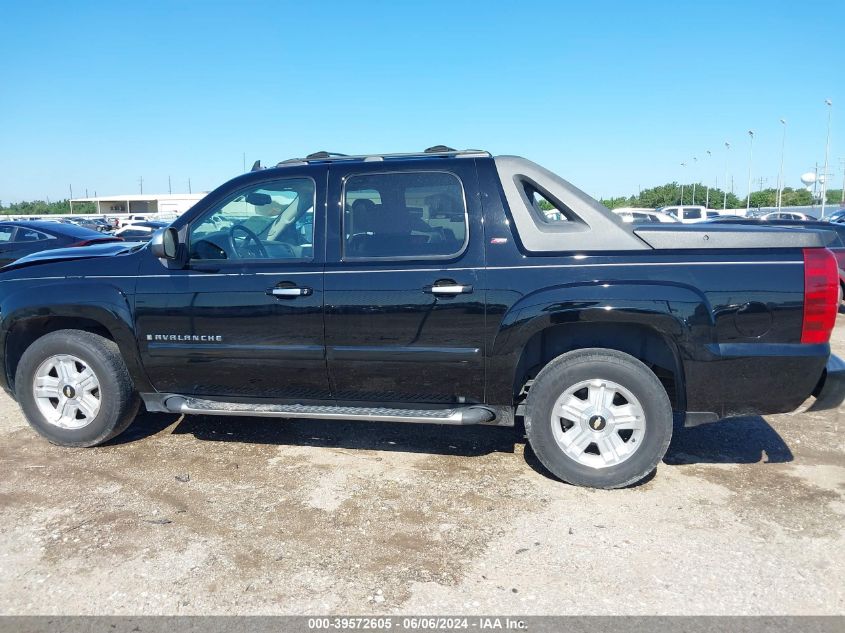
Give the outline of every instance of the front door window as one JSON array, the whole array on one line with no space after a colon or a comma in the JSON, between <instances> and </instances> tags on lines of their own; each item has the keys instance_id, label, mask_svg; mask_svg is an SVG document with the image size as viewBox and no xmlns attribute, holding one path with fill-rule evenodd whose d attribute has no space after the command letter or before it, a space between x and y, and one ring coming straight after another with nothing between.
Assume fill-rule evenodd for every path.
<instances>
[{"instance_id":1,"label":"front door window","mask_svg":"<svg viewBox=\"0 0 845 633\"><path fill-rule=\"evenodd\" d=\"M313 224L315 185L311 178L291 178L256 184L231 196L205 213L192 225L189 246L191 260L310 260L313 256Z\"/></svg>"}]
</instances>

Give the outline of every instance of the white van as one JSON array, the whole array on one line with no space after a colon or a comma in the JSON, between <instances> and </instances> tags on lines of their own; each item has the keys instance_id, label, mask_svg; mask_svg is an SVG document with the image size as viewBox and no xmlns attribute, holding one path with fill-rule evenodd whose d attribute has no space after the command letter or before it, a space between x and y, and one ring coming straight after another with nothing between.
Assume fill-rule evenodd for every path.
<instances>
[{"instance_id":1,"label":"white van","mask_svg":"<svg viewBox=\"0 0 845 633\"><path fill-rule=\"evenodd\" d=\"M664 213L678 220L683 223L694 223L721 216L717 211L707 209L703 206L693 205L678 205L676 206L667 206L659 208L657 211Z\"/></svg>"}]
</instances>

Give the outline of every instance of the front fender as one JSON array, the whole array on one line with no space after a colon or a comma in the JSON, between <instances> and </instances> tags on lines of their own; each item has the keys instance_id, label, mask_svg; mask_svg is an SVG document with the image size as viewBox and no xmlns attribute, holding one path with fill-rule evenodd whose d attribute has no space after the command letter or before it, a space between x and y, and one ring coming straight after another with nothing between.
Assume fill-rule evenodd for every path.
<instances>
[{"instance_id":1,"label":"front fender","mask_svg":"<svg viewBox=\"0 0 845 633\"><path fill-rule=\"evenodd\" d=\"M103 283L102 278L90 283L83 279L75 280L64 279L35 284L28 284L24 287L7 291L0 302L0 350L3 355L3 370L1 378L8 389L13 380L7 360L7 352L16 335L25 332L28 326L36 323L49 323L52 319L59 322L63 319L92 321L105 328L116 343L138 390L148 392L151 388L142 366L134 330L130 297L126 290L115 285Z\"/></svg>"},{"instance_id":2,"label":"front fender","mask_svg":"<svg viewBox=\"0 0 845 633\"><path fill-rule=\"evenodd\" d=\"M526 345L539 332L557 326L568 326L582 333L591 327L595 331L604 331L615 325L649 329L663 338L678 360L695 357L714 336L714 322L710 306L705 296L696 289L682 284L647 281L622 281L565 284L549 287L522 297L510 307L504 315L490 349L488 402L512 401L514 384L519 363Z\"/></svg>"}]
</instances>

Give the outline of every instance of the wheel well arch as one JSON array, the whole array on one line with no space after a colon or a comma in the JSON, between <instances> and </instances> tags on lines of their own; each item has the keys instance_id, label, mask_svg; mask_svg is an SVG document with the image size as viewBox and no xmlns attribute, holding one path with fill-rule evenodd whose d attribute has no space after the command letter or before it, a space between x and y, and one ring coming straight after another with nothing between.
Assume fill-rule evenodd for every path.
<instances>
[{"instance_id":1,"label":"wheel well arch","mask_svg":"<svg viewBox=\"0 0 845 633\"><path fill-rule=\"evenodd\" d=\"M686 405L683 368L677 349L673 343L657 329L646 325L633 323L568 323L548 326L534 333L526 342L514 370L513 385L513 396L516 403L524 399L534 378L550 361L567 352L585 348L602 348L611 349L628 354L646 364L657 376L667 393L674 411L683 411Z\"/></svg>"},{"instance_id":2,"label":"wheel well arch","mask_svg":"<svg viewBox=\"0 0 845 633\"><path fill-rule=\"evenodd\" d=\"M7 383L14 392L15 376L20 359L30 345L43 336L55 331L69 329L87 331L101 336L110 340L115 341L114 337L108 328L98 321L90 318L75 316L38 316L29 318L16 322L7 335L5 357Z\"/></svg>"}]
</instances>

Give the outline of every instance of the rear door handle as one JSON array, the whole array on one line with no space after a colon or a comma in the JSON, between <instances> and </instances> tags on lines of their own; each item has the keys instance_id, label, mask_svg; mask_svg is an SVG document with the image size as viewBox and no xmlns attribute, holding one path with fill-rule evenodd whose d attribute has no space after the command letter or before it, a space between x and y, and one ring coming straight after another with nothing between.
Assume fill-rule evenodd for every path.
<instances>
[{"instance_id":1,"label":"rear door handle","mask_svg":"<svg viewBox=\"0 0 845 633\"><path fill-rule=\"evenodd\" d=\"M267 291L267 293L273 296L290 298L304 296L310 296L312 293L312 289L307 287L275 287Z\"/></svg>"},{"instance_id":2,"label":"rear door handle","mask_svg":"<svg viewBox=\"0 0 845 633\"><path fill-rule=\"evenodd\" d=\"M431 292L436 295L448 295L467 294L472 292L472 285L451 285L445 286L434 286L431 288Z\"/></svg>"}]
</instances>

